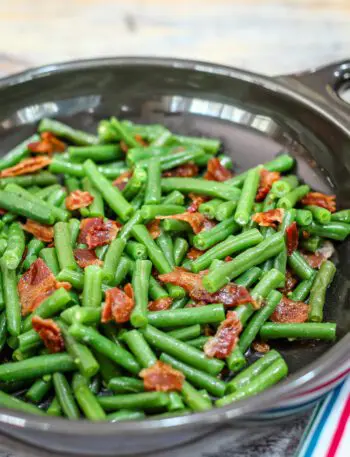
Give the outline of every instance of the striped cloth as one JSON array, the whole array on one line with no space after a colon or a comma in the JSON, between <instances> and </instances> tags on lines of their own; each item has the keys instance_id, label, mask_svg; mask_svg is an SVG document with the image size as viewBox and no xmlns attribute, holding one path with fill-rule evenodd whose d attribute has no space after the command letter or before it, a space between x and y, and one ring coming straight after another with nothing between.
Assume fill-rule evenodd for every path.
<instances>
[{"instance_id":1,"label":"striped cloth","mask_svg":"<svg viewBox=\"0 0 350 457\"><path fill-rule=\"evenodd\" d=\"M315 410L306 429L300 445L296 453L296 457L350 457L350 376L322 400Z\"/></svg>"}]
</instances>

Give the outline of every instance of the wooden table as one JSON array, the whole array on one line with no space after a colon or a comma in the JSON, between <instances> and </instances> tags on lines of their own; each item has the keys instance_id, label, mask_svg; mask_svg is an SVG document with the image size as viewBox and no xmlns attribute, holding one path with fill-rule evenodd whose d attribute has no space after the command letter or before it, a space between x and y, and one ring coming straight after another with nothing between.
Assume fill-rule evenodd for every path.
<instances>
[{"instance_id":1,"label":"wooden table","mask_svg":"<svg viewBox=\"0 0 350 457\"><path fill-rule=\"evenodd\" d=\"M350 57L350 0L122 0L0 0L0 76L29 67L66 60L103 56L126 55L147 55L172 56L213 61L270 74L293 72L321 65L332 61Z\"/></svg>"}]
</instances>

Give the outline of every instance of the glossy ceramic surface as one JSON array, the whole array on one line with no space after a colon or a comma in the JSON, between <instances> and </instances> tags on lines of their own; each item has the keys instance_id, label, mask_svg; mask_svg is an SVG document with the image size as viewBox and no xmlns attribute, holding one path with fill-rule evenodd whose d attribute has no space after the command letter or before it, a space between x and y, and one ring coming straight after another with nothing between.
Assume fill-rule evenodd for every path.
<instances>
[{"instance_id":1,"label":"glossy ceramic surface","mask_svg":"<svg viewBox=\"0 0 350 457\"><path fill-rule=\"evenodd\" d=\"M288 151L297 159L297 174L315 189L336 194L339 207L350 207L350 111L346 104L338 99L334 90L339 82L341 66L329 67L313 75L305 74L298 80L294 78L282 78L272 79L225 67L201 63L163 59L121 58L78 62L46 67L21 74L0 81L0 153L4 153L32 133L41 117L51 116L88 131L94 131L99 120L112 115L144 123L163 123L173 131L184 134L219 137L226 153L232 155L237 172L268 160L282 151ZM91 454L133 455L177 445L212 431L223 424L232 423L236 426L267 418L279 417L294 413L309 405L327 391L343 377L348 369L349 330L350 312L350 242L344 242L337 251L337 276L328 294L325 319L338 322L338 341L335 345L318 342L282 342L273 344L286 358L291 374L286 381L259 396L222 408L199 414L160 421L151 420L116 424L69 423L60 419L37 418L3 410L0 414L0 429L33 443L64 452L69 451ZM307 86L317 86L317 93Z\"/></svg>"}]
</instances>

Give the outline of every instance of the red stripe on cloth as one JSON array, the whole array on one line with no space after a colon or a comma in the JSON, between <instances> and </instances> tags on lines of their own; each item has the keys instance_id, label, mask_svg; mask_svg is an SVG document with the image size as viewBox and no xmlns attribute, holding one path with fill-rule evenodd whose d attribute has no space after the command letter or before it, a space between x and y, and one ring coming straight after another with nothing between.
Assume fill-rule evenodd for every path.
<instances>
[{"instance_id":1,"label":"red stripe on cloth","mask_svg":"<svg viewBox=\"0 0 350 457\"><path fill-rule=\"evenodd\" d=\"M294 397L300 397L317 391L339 380L340 380L350 373L350 369L347 369L336 377L324 383L309 390L303 392L299 394L299 393L293 396Z\"/></svg>"},{"instance_id":2,"label":"red stripe on cloth","mask_svg":"<svg viewBox=\"0 0 350 457\"><path fill-rule=\"evenodd\" d=\"M341 415L339 419L338 426L335 432L328 450L326 457L335 457L338 448L340 443L346 426L350 416L350 395L348 395L344 408Z\"/></svg>"}]
</instances>

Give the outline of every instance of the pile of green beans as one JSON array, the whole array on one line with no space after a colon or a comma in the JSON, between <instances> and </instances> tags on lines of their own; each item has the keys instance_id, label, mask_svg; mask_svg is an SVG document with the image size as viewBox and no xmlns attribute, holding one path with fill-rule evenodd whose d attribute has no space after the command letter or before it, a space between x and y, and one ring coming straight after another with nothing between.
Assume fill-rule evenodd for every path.
<instances>
[{"instance_id":1,"label":"pile of green beans","mask_svg":"<svg viewBox=\"0 0 350 457\"><path fill-rule=\"evenodd\" d=\"M325 240L344 241L350 233L350 209L332 211L324 207L301 203L311 190L293 172L294 158L284 154L224 181L207 180L205 174L208 162L216 156L223 169L232 170L232 160L221 151L220 141L210 138L178 135L161 125L141 125L113 118L100 121L96 134L80 131L54 119L42 119L35 134L0 157L0 172L14 166L31 157L29 143L40 141L40 133L50 132L66 144L66 151L53 154L48 170L0 179L0 261L0 350L4 356L0 368L0 406L34 414L60 416L71 420L116 421L169 417L223 406L259 393L287 376L289 366L273 347L251 364L254 342L268 342L272 347L275 339L308 339L330 341L336 339L336 323L322 321L328 288L336 274L336 266L327 258L318 268L313 268L306 254L319 256ZM26 316L19 282L38 259L44 262L58 282L57 288ZM80 240L81 221L87 218L103 218L118 222L116 237L89 251L97 261L81 268L74 249L88 249ZM182 388L148 391L142 373L156 364L165 364L183 374ZM209 358L206 347L229 318L228 311L234 311L240 327L237 343L224 355ZM114 322L115 314L107 324L105 318L110 292L119 287L119 294L126 294L128 283L133 289L133 307L125 323ZM272 317L285 294L290 300L308 303L308 317L303 323L278 321ZM168 275L178 266L196 276L195 288L200 283L203 297L214 295L199 306L190 287L160 281L159 275ZM65 347L58 353L51 353L34 324L34 317L52 320ZM220 290L225 287L224 298L232 286L246 288L250 301L233 307L220 303ZM66 209L66 196L75 191L88 192L93 198L92 204L74 211ZM52 227L52 243L36 237L22 228L27 219ZM281 222L271 227L260 226L251 219L256 212L281 211ZM281 173L261 202L257 201L263 169ZM288 228L296 223L298 244L289 252ZM204 197L194 215L187 210L192 203L193 194ZM196 176L184 177L176 173L177 167L186 168L189 163ZM285 291L290 273L297 279L292 288ZM199 231L191 221L191 214L204 224ZM123 189L113 181L121 175L126 176ZM168 304L164 310L152 308L156 302Z\"/></svg>"}]
</instances>

